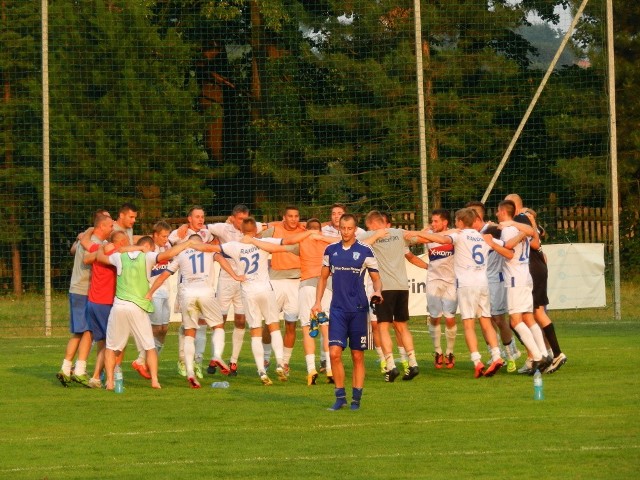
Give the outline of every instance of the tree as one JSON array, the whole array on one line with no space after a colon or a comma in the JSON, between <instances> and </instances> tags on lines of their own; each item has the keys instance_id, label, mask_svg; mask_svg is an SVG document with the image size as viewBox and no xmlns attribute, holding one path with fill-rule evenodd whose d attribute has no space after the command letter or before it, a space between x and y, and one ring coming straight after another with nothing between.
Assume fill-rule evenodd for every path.
<instances>
[{"instance_id":1,"label":"tree","mask_svg":"<svg viewBox=\"0 0 640 480\"><path fill-rule=\"evenodd\" d=\"M41 117L41 95L39 87L40 57L39 14L29 2L3 0L0 4L0 82L2 88L2 99L0 103L0 119L2 123L0 141L0 244L9 245L10 249L13 291L16 296L21 296L23 289L23 279L22 254L24 250L23 240L39 238L41 234L40 222L36 221L38 217L38 195L42 176L36 167L39 163L41 139L41 123L32 121Z\"/></svg>"}]
</instances>

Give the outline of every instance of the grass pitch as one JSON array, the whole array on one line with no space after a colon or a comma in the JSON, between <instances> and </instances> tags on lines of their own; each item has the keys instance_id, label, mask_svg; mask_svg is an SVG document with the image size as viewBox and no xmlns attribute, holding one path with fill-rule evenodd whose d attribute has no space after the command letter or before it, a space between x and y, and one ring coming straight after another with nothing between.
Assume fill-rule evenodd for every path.
<instances>
[{"instance_id":1,"label":"grass pitch","mask_svg":"<svg viewBox=\"0 0 640 480\"><path fill-rule=\"evenodd\" d=\"M182 479L210 478L223 479L319 479L348 478L360 479L561 478L637 478L640 467L640 380L636 361L640 336L640 321L627 317L621 322L604 319L598 311L553 314L560 342L570 361L557 373L544 376L545 401L533 401L532 379L503 371L492 378L474 379L462 336L458 337L458 363L454 370L434 370L430 342L423 320L411 321L422 371L412 382L383 383L373 352L367 353L367 375L361 411L326 411L333 401L333 386L322 383L308 388L299 337L296 345L290 381L262 387L250 363L250 346L247 340L243 348L239 376L231 379L227 391L208 387L222 375L206 376L201 390L191 390L176 372L177 342L175 332L170 334L160 365L161 391L154 391L126 365L124 394L74 387L64 388L55 380L68 338L0 338L0 478L15 479L123 479L127 478Z\"/></svg>"}]
</instances>

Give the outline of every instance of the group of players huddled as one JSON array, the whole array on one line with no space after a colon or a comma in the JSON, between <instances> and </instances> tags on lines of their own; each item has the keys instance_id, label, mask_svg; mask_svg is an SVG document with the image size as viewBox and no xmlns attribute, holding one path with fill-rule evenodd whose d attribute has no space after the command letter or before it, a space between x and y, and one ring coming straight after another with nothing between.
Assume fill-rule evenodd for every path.
<instances>
[{"instance_id":1,"label":"group of players huddled","mask_svg":"<svg viewBox=\"0 0 640 480\"><path fill-rule=\"evenodd\" d=\"M238 204L224 223L205 224L204 208L195 205L187 214L187 223L174 230L164 221L157 222L149 236L132 235L138 209L131 203L123 204L114 220L106 210L96 211L93 225L80 235L72 248L74 263L69 292L71 336L57 377L64 387L75 383L91 388L114 389L114 373L120 366L130 335L134 337L139 357L130 365L155 388L161 388L158 378L158 357L163 349L170 319L168 276L178 274L175 311L181 313L178 370L192 388L200 388L207 331L211 330L211 359L206 369L208 374L238 375L238 362L247 327L258 377L264 385L273 385L267 369L275 356L275 375L285 383L289 377L289 365L300 320L308 385L315 385L321 372L335 387L335 402L330 410L347 407L342 351L349 345L353 362L351 410L359 409L365 377L364 350L376 348L385 382L413 380L419 373L409 321L409 293L406 261L427 270L427 302L429 331L435 350L435 368L455 368L456 314L459 310L476 378L492 376L506 364L508 372L515 372L520 354L513 335L526 347L528 358L518 373L555 372L566 362L547 312L547 269L539 238L545 232L536 225L534 212L523 207L519 195L511 194L497 206L498 224L484 223L484 204L474 201L456 212L453 226L448 209L433 210L429 227L420 232L392 228L388 214L371 210L365 217L366 231L357 226L357 219L341 204L333 204L327 223L313 217L301 223L298 207L286 206L281 221L262 224L250 216L248 207ZM228 364L223 358L225 343L225 323L231 305L233 309L232 349ZM487 365L481 359L475 327L477 317L491 357ZM428 263L409 251L410 245L427 243ZM97 355L92 376L87 371L87 360L94 344ZM316 362L316 335L320 330L320 369ZM446 350L441 349L441 318L445 323ZM392 328L400 356L400 366L394 359ZM221 265L215 288L214 260ZM280 317L284 318L284 336L280 326Z\"/></svg>"}]
</instances>

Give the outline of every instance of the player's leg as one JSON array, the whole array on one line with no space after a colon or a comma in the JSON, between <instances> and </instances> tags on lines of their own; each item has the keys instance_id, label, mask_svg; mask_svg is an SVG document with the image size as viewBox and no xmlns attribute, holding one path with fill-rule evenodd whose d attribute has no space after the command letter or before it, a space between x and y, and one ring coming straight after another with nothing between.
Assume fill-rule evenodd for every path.
<instances>
[{"instance_id":1,"label":"player's leg","mask_svg":"<svg viewBox=\"0 0 640 480\"><path fill-rule=\"evenodd\" d=\"M454 351L457 333L457 326L455 317L458 304L455 284L451 283L447 283L444 287L441 297L443 312L445 319L445 337L446 341L445 360L445 365L448 369L455 367L455 358Z\"/></svg>"},{"instance_id":2,"label":"player's leg","mask_svg":"<svg viewBox=\"0 0 640 480\"><path fill-rule=\"evenodd\" d=\"M311 312L311 308L315 302L315 287L311 285L301 285L298 295L298 300L299 304L298 309L302 331L303 348L305 356L305 361L307 372L307 385L315 385L318 375L315 362L315 338L310 336Z\"/></svg>"},{"instance_id":3,"label":"player's leg","mask_svg":"<svg viewBox=\"0 0 640 480\"><path fill-rule=\"evenodd\" d=\"M155 347L155 343L148 313L140 308L129 308L129 316L130 328L135 340L138 351L145 351L148 369L150 374L151 386L156 389L161 389L158 379L158 357Z\"/></svg>"},{"instance_id":4,"label":"player's leg","mask_svg":"<svg viewBox=\"0 0 640 480\"><path fill-rule=\"evenodd\" d=\"M436 369L441 369L444 363L444 357L441 345L441 318L443 314L442 286L443 282L438 280L432 280L427 283L427 301L428 325L428 329L434 348L434 365Z\"/></svg>"},{"instance_id":5,"label":"player's leg","mask_svg":"<svg viewBox=\"0 0 640 480\"><path fill-rule=\"evenodd\" d=\"M330 309L330 316L331 319L328 331L330 361L331 361L333 377L335 385L334 393L335 397L335 402L329 410L338 410L347 405L345 387L345 370L342 358L342 354L348 340L349 317L347 313L334 309Z\"/></svg>"}]
</instances>

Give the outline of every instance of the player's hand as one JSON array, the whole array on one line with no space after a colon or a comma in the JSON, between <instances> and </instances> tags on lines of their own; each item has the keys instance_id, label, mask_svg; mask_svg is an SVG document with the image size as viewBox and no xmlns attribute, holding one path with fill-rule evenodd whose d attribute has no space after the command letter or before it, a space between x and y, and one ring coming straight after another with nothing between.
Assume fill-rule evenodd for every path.
<instances>
[{"instance_id":1,"label":"player's hand","mask_svg":"<svg viewBox=\"0 0 640 480\"><path fill-rule=\"evenodd\" d=\"M247 281L247 277L244 275L236 275L234 279L239 282L241 283Z\"/></svg>"},{"instance_id":2,"label":"player's hand","mask_svg":"<svg viewBox=\"0 0 640 480\"><path fill-rule=\"evenodd\" d=\"M375 304L379 304L383 303L384 300L382 295L380 291L374 291L370 299L371 302Z\"/></svg>"},{"instance_id":3,"label":"player's hand","mask_svg":"<svg viewBox=\"0 0 640 480\"><path fill-rule=\"evenodd\" d=\"M145 299L147 300L151 300L152 299L152 295L150 291L145 295Z\"/></svg>"},{"instance_id":4,"label":"player's hand","mask_svg":"<svg viewBox=\"0 0 640 480\"><path fill-rule=\"evenodd\" d=\"M187 233L189 226L188 224L182 224L177 230L177 235L180 239L184 238L187 234Z\"/></svg>"},{"instance_id":5,"label":"player's hand","mask_svg":"<svg viewBox=\"0 0 640 480\"><path fill-rule=\"evenodd\" d=\"M322 307L320 303L315 303L311 309L311 313L315 316L318 312L322 311Z\"/></svg>"}]
</instances>

